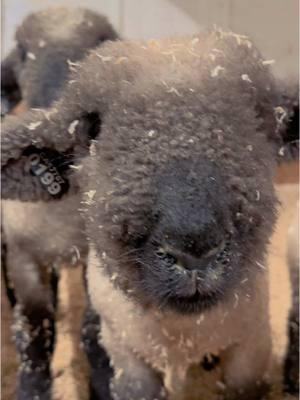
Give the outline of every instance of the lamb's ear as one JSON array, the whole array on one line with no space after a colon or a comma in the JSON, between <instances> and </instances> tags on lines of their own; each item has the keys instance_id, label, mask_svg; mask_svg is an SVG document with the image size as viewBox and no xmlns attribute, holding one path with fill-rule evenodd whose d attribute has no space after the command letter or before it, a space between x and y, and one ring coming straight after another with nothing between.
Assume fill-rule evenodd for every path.
<instances>
[{"instance_id":1,"label":"lamb's ear","mask_svg":"<svg viewBox=\"0 0 300 400\"><path fill-rule=\"evenodd\" d=\"M16 74L16 71L20 62L20 55L18 49L14 49L1 63L1 116L3 116L11 111L15 106L21 99L21 93Z\"/></svg>"},{"instance_id":2,"label":"lamb's ear","mask_svg":"<svg viewBox=\"0 0 300 400\"><path fill-rule=\"evenodd\" d=\"M36 201L40 200L47 201L59 199L68 193L74 193L79 190L74 175L76 167L80 162L80 158L88 154L90 142L100 133L100 119L97 113L73 114L66 115L55 109L49 112L41 111L30 112L21 118L7 117L2 127L2 158L1 162L2 168L2 199L17 199L23 201Z\"/></svg>"}]
</instances>

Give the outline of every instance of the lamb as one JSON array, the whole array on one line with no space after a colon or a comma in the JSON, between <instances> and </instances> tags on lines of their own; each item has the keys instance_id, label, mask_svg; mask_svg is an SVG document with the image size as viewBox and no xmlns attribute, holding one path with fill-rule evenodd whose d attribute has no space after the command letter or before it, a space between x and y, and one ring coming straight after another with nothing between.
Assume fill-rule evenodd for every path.
<instances>
[{"instance_id":1,"label":"lamb","mask_svg":"<svg viewBox=\"0 0 300 400\"><path fill-rule=\"evenodd\" d=\"M53 152L54 158L71 162L66 168L58 165L58 173L65 183L66 193L80 192L84 203L81 208L89 244L87 279L92 306L87 314L83 331L83 341L92 367L91 382L95 399L161 399L180 393L187 371L192 364L200 362L206 353L219 354L222 365L224 384L219 385L222 396L232 399L257 399L267 392L271 377L272 358L268 306L268 270L265 260L266 247L276 219L276 198L272 183L282 132L281 104L267 61L262 59L259 52L247 37L214 29L192 37L145 42L118 42L106 44L92 52L86 60L78 65L60 101L54 104L50 119L41 111L34 111L21 121L8 121L3 129L2 144L2 198L56 203L55 197L40 180L35 171L39 162L31 154Z\"/></svg>"},{"instance_id":2,"label":"lamb","mask_svg":"<svg viewBox=\"0 0 300 400\"><path fill-rule=\"evenodd\" d=\"M66 197L63 202L49 203L23 203L19 201L4 201L2 205L4 240L2 236L3 267L14 290L7 286L9 298L14 308L16 321L14 327L17 347L22 361L26 360L27 367L21 369L18 392L18 399L32 399L36 396L45 399L49 399L51 387L50 361L54 346L55 336L55 328L54 311L56 302L57 268L63 262L74 265L86 262L87 247L82 220L77 210L80 206L80 198L76 194ZM107 40L115 40L119 37L106 18L91 11L83 9L52 8L28 16L16 32L17 45L2 63L2 91L7 107L7 111L13 111L17 101L22 101L26 108L36 107L43 108L48 107L58 98L69 76L69 69L74 67L74 63L83 58L89 50ZM47 169L40 169L38 175L41 181L50 183L51 179L57 178L57 161L53 160L51 153L35 155L43 162L47 164ZM30 325L27 340L21 330L25 320ZM28 128L34 133L35 125L31 124ZM48 119L51 115L45 110ZM26 340L31 342L24 346Z\"/></svg>"},{"instance_id":3,"label":"lamb","mask_svg":"<svg viewBox=\"0 0 300 400\"><path fill-rule=\"evenodd\" d=\"M17 44L1 64L1 91L7 105L8 111L22 99L28 108L34 107L41 108L49 107L53 101L58 99L63 86L68 78L70 68L74 68L74 63L83 58L89 50L107 40L117 40L119 36L105 17L87 9L79 8L52 7L29 15L18 28L15 36Z\"/></svg>"},{"instance_id":4,"label":"lamb","mask_svg":"<svg viewBox=\"0 0 300 400\"><path fill-rule=\"evenodd\" d=\"M288 332L289 342L284 367L284 385L285 391L293 395L299 395L299 219L299 204L298 206L293 221L290 227L287 240L288 244L287 259L289 267L292 298L292 305L289 316ZM299 86L290 82L287 84L281 84L282 97L282 101L288 111L289 117L287 118L283 136L283 145L279 152L281 160L299 160Z\"/></svg>"},{"instance_id":5,"label":"lamb","mask_svg":"<svg viewBox=\"0 0 300 400\"><path fill-rule=\"evenodd\" d=\"M279 154L281 163L282 162L299 160L299 83L294 81L279 82L277 86L280 86L281 98L281 103L283 106L283 111L286 110L287 114L284 119L284 115L278 116L284 120L285 127L283 131L283 145L280 149ZM280 109L277 109L277 113L281 111Z\"/></svg>"},{"instance_id":6,"label":"lamb","mask_svg":"<svg viewBox=\"0 0 300 400\"><path fill-rule=\"evenodd\" d=\"M292 307L290 311L288 331L289 337L289 344L284 367L285 388L286 392L295 395L299 395L299 219L299 205L298 205L294 221L291 225L289 230L288 245L288 262L290 270L292 293Z\"/></svg>"}]
</instances>

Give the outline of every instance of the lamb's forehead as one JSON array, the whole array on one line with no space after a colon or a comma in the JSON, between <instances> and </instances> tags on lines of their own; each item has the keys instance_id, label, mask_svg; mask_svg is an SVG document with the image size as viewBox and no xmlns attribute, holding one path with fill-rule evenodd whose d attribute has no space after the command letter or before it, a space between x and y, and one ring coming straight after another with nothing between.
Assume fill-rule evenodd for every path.
<instances>
[{"instance_id":1,"label":"lamb's forehead","mask_svg":"<svg viewBox=\"0 0 300 400\"><path fill-rule=\"evenodd\" d=\"M149 90L158 83L163 83L167 88L171 83L188 84L188 80L194 80L195 85L198 86L205 73L204 84L212 79L221 84L225 80L234 78L243 84L256 89L262 86L265 88L272 83L272 78L268 67L269 63L263 60L259 52L249 39L245 36L238 35L230 32L207 31L195 36L157 40L151 40L147 42L138 42L126 41L110 43L95 49L80 72L83 81L89 82L91 76L99 71L104 76L109 75L107 81L120 82L126 81L137 86L142 85L143 80Z\"/></svg>"},{"instance_id":2,"label":"lamb's forehead","mask_svg":"<svg viewBox=\"0 0 300 400\"><path fill-rule=\"evenodd\" d=\"M137 103L153 103L163 99L167 99L166 104L176 105L189 94L193 94L193 99L206 98L205 102L241 97L246 98L253 103L260 97L271 103L274 92L273 78L267 65L249 39L237 38L234 34L230 34L221 36L217 31L202 33L196 36L145 42L127 41L108 42L92 51L90 55L79 67L72 77L72 87L70 87L70 96L80 92L86 103L96 103L101 113L107 109L111 109L116 105L123 108L127 106L135 108L140 108ZM272 110L268 103L268 112Z\"/></svg>"},{"instance_id":3,"label":"lamb's forehead","mask_svg":"<svg viewBox=\"0 0 300 400\"><path fill-rule=\"evenodd\" d=\"M35 34L39 34L40 38L54 41L57 40L72 40L84 24L91 29L95 29L95 19L103 18L103 21L96 21L99 23L105 21L105 18L85 9L81 8L53 7L32 14L27 17L19 28L16 35L18 41L22 41L22 36L28 37L29 40L34 39Z\"/></svg>"},{"instance_id":4,"label":"lamb's forehead","mask_svg":"<svg viewBox=\"0 0 300 400\"><path fill-rule=\"evenodd\" d=\"M80 67L78 76L70 89L70 94L80 91L86 104L97 98L99 109L103 110L102 139L111 141L113 131L116 142L129 141L124 132L129 132L134 142L149 144L157 137L156 143L160 143L160 149L166 149L166 154L170 146L169 136L160 132L172 132L172 140L181 156L187 146L199 147L199 151L203 151L204 143L209 153L211 141L215 140L219 147L224 148L225 142L228 148L237 148L237 139L242 149L241 154L251 154L255 143L264 141L269 133L275 131L273 80L268 67L248 38L237 36L231 33L208 32L194 37L145 42L119 42L107 44L93 52L87 62ZM101 78L101 72L106 79L98 82L90 79L97 74ZM256 105L260 106L258 119ZM192 140L196 137L202 140Z\"/></svg>"},{"instance_id":5,"label":"lamb's forehead","mask_svg":"<svg viewBox=\"0 0 300 400\"><path fill-rule=\"evenodd\" d=\"M78 9L68 10L64 8L59 8L54 11L50 12L43 12L38 16L43 20L44 26L44 30L48 36L54 39L59 38L68 39L72 37L75 31L79 25L83 22L85 15L82 9Z\"/></svg>"}]
</instances>

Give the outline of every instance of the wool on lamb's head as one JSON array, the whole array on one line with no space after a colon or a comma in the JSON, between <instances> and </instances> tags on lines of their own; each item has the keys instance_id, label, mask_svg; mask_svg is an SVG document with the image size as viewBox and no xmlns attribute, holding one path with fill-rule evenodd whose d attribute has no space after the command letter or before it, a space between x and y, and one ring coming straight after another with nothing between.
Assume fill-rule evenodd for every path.
<instances>
[{"instance_id":1,"label":"wool on lamb's head","mask_svg":"<svg viewBox=\"0 0 300 400\"><path fill-rule=\"evenodd\" d=\"M11 122L4 129L2 148L2 194L5 198L18 197L26 200L49 199L53 197L46 184L40 181L35 166L30 164L30 153L53 150L60 161L64 155L76 154L73 168L61 172L66 181L77 171L83 194L82 212L85 217L88 235L93 246L115 285L144 304L166 307L182 312L192 312L205 309L233 294L235 286L247 281L250 288L252 274L258 273L262 267L267 243L274 223L276 199L272 182L280 136L281 108L268 64L248 39L231 33L214 31L190 38L155 41L145 43L119 42L107 44L96 50L77 68L61 100L54 105L52 113L34 112L21 123Z\"/></svg>"},{"instance_id":2,"label":"wool on lamb's head","mask_svg":"<svg viewBox=\"0 0 300 400\"><path fill-rule=\"evenodd\" d=\"M118 35L105 17L86 9L76 8L54 7L31 14L26 18L18 28L15 35L16 46L4 60L1 65L2 78L1 83L2 94L8 103L8 108L23 99L28 107L48 107L58 96L69 74L69 69L74 67L73 62L82 59L90 48L96 47L104 41L117 39Z\"/></svg>"}]
</instances>

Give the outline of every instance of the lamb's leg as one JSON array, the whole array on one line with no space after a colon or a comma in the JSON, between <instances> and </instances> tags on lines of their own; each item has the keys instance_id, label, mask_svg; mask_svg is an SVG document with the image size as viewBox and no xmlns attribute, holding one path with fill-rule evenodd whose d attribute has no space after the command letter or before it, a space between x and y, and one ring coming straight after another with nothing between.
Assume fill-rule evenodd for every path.
<instances>
[{"instance_id":1,"label":"lamb's leg","mask_svg":"<svg viewBox=\"0 0 300 400\"><path fill-rule=\"evenodd\" d=\"M114 375L111 381L111 392L114 400L159 400L166 399L166 394L161 377L141 360L137 358L131 353L127 353L126 355L123 353L121 357L114 358Z\"/></svg>"},{"instance_id":2,"label":"lamb's leg","mask_svg":"<svg viewBox=\"0 0 300 400\"><path fill-rule=\"evenodd\" d=\"M82 342L88 358L91 369L91 399L96 400L107 400L111 399L118 400L159 400L164 398L163 393L162 381L159 376L131 353L124 354L124 352L117 350L118 355L114 359L114 365L112 369L109 356L101 341L101 320L98 314L88 305L85 315L82 330Z\"/></svg>"},{"instance_id":3,"label":"lamb's leg","mask_svg":"<svg viewBox=\"0 0 300 400\"><path fill-rule=\"evenodd\" d=\"M288 260L292 293L292 307L290 311L289 318L288 332L289 338L289 344L284 367L284 381L285 391L291 394L299 395L299 267L300 269L299 260L299 222L297 216L289 229L288 248Z\"/></svg>"},{"instance_id":4,"label":"lamb's leg","mask_svg":"<svg viewBox=\"0 0 300 400\"><path fill-rule=\"evenodd\" d=\"M292 309L290 310L288 327L289 343L288 349L284 366L284 381L285 391L291 394L299 395L299 264L291 268L291 281L293 290L292 292L293 300L292 305Z\"/></svg>"},{"instance_id":5,"label":"lamb's leg","mask_svg":"<svg viewBox=\"0 0 300 400\"><path fill-rule=\"evenodd\" d=\"M109 338L109 348L111 353L111 357L114 370L114 374L110 385L112 396L114 400L159 400L166 399L166 390L165 390L162 377L153 369L131 351L120 344L118 340L114 341L112 334L109 330L103 330L103 340L105 344L106 334Z\"/></svg>"},{"instance_id":6,"label":"lamb's leg","mask_svg":"<svg viewBox=\"0 0 300 400\"><path fill-rule=\"evenodd\" d=\"M14 329L16 346L19 354L21 363L19 371L18 394L17 396L18 400L27 400L37 398L41 400L50 400L51 396L51 382L50 363L54 345L54 319L52 311L42 310L38 310L36 315L31 309L30 311L24 306L18 304L15 308L15 320Z\"/></svg>"},{"instance_id":7,"label":"lamb's leg","mask_svg":"<svg viewBox=\"0 0 300 400\"><path fill-rule=\"evenodd\" d=\"M232 400L262 400L269 390L269 376L271 364L271 338L270 333L267 329L260 332L259 330L256 337L249 338L249 342L244 342L240 345L238 345L228 351L225 355L224 365L225 375L225 398Z\"/></svg>"},{"instance_id":8,"label":"lamb's leg","mask_svg":"<svg viewBox=\"0 0 300 400\"><path fill-rule=\"evenodd\" d=\"M14 316L15 320L13 328L16 345L20 358L21 365L20 365L17 395L17 400L31 400L36 398L40 400L50 400L51 396L51 380L50 363L54 347L55 333L55 321L54 317L56 297L56 275L54 271L49 272L47 281L43 282L42 278L39 273L40 266L37 266L27 254L14 253L13 264L10 262L9 267L12 272L12 278L18 302L14 309ZM18 262L22 258L22 263Z\"/></svg>"},{"instance_id":9,"label":"lamb's leg","mask_svg":"<svg viewBox=\"0 0 300 400\"><path fill-rule=\"evenodd\" d=\"M111 367L109 358L105 350L99 341L101 323L99 315L88 305L85 312L82 327L82 343L87 356L90 367L90 400L110 400L111 398L109 386L113 371Z\"/></svg>"},{"instance_id":10,"label":"lamb's leg","mask_svg":"<svg viewBox=\"0 0 300 400\"><path fill-rule=\"evenodd\" d=\"M1 269L2 277L7 296L9 303L12 308L16 305L16 299L13 287L9 278L9 276L7 268L7 244L5 238L4 232L1 225Z\"/></svg>"},{"instance_id":11,"label":"lamb's leg","mask_svg":"<svg viewBox=\"0 0 300 400\"><path fill-rule=\"evenodd\" d=\"M284 367L284 381L285 391L291 394L295 395L299 395L299 306L298 304L298 308L291 310L289 317L289 345Z\"/></svg>"}]
</instances>

